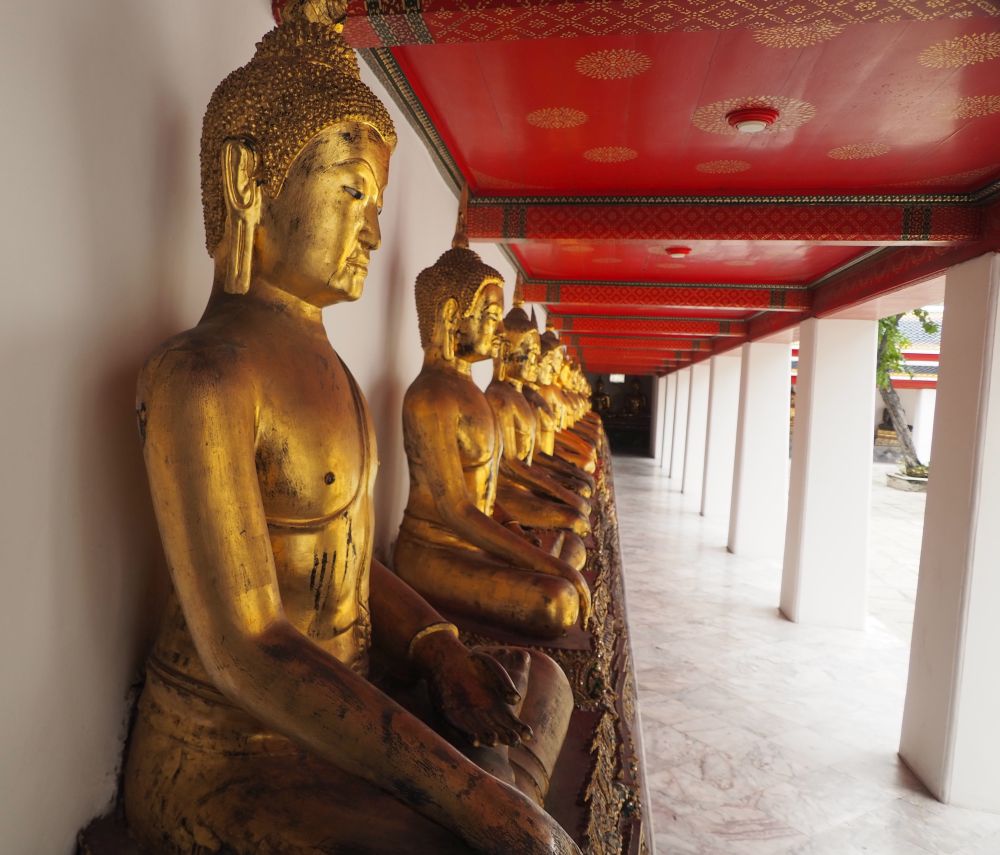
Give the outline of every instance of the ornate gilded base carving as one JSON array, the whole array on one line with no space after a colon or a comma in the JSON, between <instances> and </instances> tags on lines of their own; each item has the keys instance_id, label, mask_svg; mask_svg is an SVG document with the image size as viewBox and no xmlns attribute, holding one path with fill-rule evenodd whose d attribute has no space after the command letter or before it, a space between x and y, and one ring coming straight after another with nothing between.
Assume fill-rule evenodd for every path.
<instances>
[{"instance_id":1,"label":"ornate gilded base carving","mask_svg":"<svg viewBox=\"0 0 1000 855\"><path fill-rule=\"evenodd\" d=\"M592 589L593 617L587 637L548 644L522 645L545 652L564 668L573 689L576 709L553 780L547 808L573 836L587 855L640 855L652 850L639 742L635 677L626 620L621 557L610 457L605 455L597 471L592 513L593 539L584 573ZM471 644L512 643L510 636L476 627L475 631L462 630L462 639ZM576 787L572 798L562 789Z\"/></svg>"}]
</instances>

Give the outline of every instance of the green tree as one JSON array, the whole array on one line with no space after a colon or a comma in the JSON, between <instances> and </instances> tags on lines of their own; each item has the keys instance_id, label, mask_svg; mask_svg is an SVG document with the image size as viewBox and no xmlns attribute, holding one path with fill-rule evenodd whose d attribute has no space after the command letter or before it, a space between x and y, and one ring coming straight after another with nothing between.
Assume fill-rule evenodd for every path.
<instances>
[{"instance_id":1,"label":"green tree","mask_svg":"<svg viewBox=\"0 0 1000 855\"><path fill-rule=\"evenodd\" d=\"M897 392L893 386L891 376L904 371L912 377L912 372L906 367L903 352L911 343L900 328L900 322L907 312L880 319L877 358L876 377L877 387L890 417L893 427L902 447L904 473L916 477L927 476L927 467L919 460L905 414ZM928 334L936 333L941 327L925 309L916 309L911 312L919 321Z\"/></svg>"}]
</instances>

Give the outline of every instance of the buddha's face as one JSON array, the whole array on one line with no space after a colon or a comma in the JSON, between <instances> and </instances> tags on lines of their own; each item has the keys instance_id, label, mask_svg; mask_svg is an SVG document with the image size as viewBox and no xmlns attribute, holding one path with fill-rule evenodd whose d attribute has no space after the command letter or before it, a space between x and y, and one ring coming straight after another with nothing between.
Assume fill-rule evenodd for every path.
<instances>
[{"instance_id":1,"label":"buddha's face","mask_svg":"<svg viewBox=\"0 0 1000 855\"><path fill-rule=\"evenodd\" d=\"M507 361L507 373L510 378L524 382L533 383L538 379L540 347L537 334L529 332L510 342L510 349Z\"/></svg>"},{"instance_id":2,"label":"buddha's face","mask_svg":"<svg viewBox=\"0 0 1000 855\"><path fill-rule=\"evenodd\" d=\"M542 385L548 386L554 383L561 368L562 360L562 355L559 348L554 348L543 355L540 360L539 367L538 382Z\"/></svg>"},{"instance_id":3,"label":"buddha's face","mask_svg":"<svg viewBox=\"0 0 1000 855\"><path fill-rule=\"evenodd\" d=\"M467 361L478 361L496 355L500 345L499 336L503 315L503 292L500 285L490 282L480 289L470 309L461 318L458 325L456 349L456 354Z\"/></svg>"},{"instance_id":4,"label":"buddha's face","mask_svg":"<svg viewBox=\"0 0 1000 855\"><path fill-rule=\"evenodd\" d=\"M389 147L374 128L359 122L345 122L330 126L312 138L294 160L276 199L265 201L255 246L255 271L268 282L319 308L343 301L354 301L361 296L371 253L381 244L378 217L388 176Z\"/></svg>"}]
</instances>

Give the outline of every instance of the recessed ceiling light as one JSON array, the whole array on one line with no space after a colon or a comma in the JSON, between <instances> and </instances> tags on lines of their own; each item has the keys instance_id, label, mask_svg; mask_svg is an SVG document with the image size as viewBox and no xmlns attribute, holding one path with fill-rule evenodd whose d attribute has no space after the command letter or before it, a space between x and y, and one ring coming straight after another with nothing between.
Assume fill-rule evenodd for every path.
<instances>
[{"instance_id":1,"label":"recessed ceiling light","mask_svg":"<svg viewBox=\"0 0 1000 855\"><path fill-rule=\"evenodd\" d=\"M670 258L679 259L685 259L691 252L691 248L684 246L671 246L666 249L666 253Z\"/></svg>"},{"instance_id":2,"label":"recessed ceiling light","mask_svg":"<svg viewBox=\"0 0 1000 855\"><path fill-rule=\"evenodd\" d=\"M759 133L765 130L779 118L779 112L775 109L767 107L751 107L731 111L726 116L727 123L741 133Z\"/></svg>"}]
</instances>

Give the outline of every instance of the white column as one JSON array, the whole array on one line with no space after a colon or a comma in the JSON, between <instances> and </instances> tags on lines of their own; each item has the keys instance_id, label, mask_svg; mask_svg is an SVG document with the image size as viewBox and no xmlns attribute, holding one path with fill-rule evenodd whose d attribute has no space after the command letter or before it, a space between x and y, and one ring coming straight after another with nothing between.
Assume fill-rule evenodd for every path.
<instances>
[{"instance_id":1,"label":"white column","mask_svg":"<svg viewBox=\"0 0 1000 855\"><path fill-rule=\"evenodd\" d=\"M686 426L691 377L691 370L690 366L677 372L675 403L673 409L673 421L671 441L671 450L668 474L670 478L682 479L686 432Z\"/></svg>"},{"instance_id":2,"label":"white column","mask_svg":"<svg viewBox=\"0 0 1000 855\"><path fill-rule=\"evenodd\" d=\"M864 629L867 608L867 556L873 452L871 418L876 390L877 320L808 319L801 324L787 524L780 606L785 617L794 621Z\"/></svg>"},{"instance_id":3,"label":"white column","mask_svg":"<svg viewBox=\"0 0 1000 855\"><path fill-rule=\"evenodd\" d=\"M710 367L709 398L704 472L701 501L701 515L706 516L718 516L730 511L734 465L739 397L740 359L737 351L726 355L712 357Z\"/></svg>"},{"instance_id":4,"label":"white column","mask_svg":"<svg viewBox=\"0 0 1000 855\"><path fill-rule=\"evenodd\" d=\"M917 455L922 463L928 464L931 458L933 430L937 389L919 389L915 397L914 411L912 415L913 423L913 430L912 435Z\"/></svg>"},{"instance_id":5,"label":"white column","mask_svg":"<svg viewBox=\"0 0 1000 855\"><path fill-rule=\"evenodd\" d=\"M666 396L663 423L664 427L662 441L662 449L660 459L660 468L669 471L670 463L677 396L678 372L675 371L667 376Z\"/></svg>"},{"instance_id":6,"label":"white column","mask_svg":"<svg viewBox=\"0 0 1000 855\"><path fill-rule=\"evenodd\" d=\"M1000 255L992 253L961 264L947 273L938 397L920 566L900 755L934 795L947 803L1000 812L1000 682L997 678L997 653L1000 645L1000 455Z\"/></svg>"},{"instance_id":7,"label":"white column","mask_svg":"<svg viewBox=\"0 0 1000 855\"><path fill-rule=\"evenodd\" d=\"M706 360L691 366L691 383L688 404L685 451L681 491L687 495L698 497L699 501L703 474L708 406L708 395L710 375L710 361Z\"/></svg>"},{"instance_id":8,"label":"white column","mask_svg":"<svg viewBox=\"0 0 1000 855\"><path fill-rule=\"evenodd\" d=\"M650 430L650 455L656 463L661 460L664 428L664 421L666 406L666 376L653 377L653 392L651 406L651 412L652 416Z\"/></svg>"},{"instance_id":9,"label":"white column","mask_svg":"<svg viewBox=\"0 0 1000 855\"><path fill-rule=\"evenodd\" d=\"M728 544L729 551L739 555L779 559L782 553L786 518L791 374L790 369L790 347L787 343L753 342L743 345L741 355L740 395Z\"/></svg>"}]
</instances>

